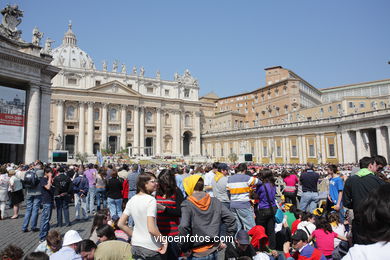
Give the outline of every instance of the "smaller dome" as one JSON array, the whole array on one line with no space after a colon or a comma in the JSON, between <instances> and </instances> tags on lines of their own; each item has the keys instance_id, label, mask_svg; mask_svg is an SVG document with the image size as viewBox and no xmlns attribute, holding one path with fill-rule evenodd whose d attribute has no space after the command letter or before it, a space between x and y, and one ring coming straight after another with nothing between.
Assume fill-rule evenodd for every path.
<instances>
[{"instance_id":1,"label":"smaller dome","mask_svg":"<svg viewBox=\"0 0 390 260\"><path fill-rule=\"evenodd\" d=\"M82 69L94 69L94 63L91 57L84 51L80 49L77 45L77 39L75 35L72 30L72 25L70 22L68 26L68 31L65 33L63 41L61 45L53 50L52 53L53 58L52 65L60 67L68 67Z\"/></svg>"}]
</instances>

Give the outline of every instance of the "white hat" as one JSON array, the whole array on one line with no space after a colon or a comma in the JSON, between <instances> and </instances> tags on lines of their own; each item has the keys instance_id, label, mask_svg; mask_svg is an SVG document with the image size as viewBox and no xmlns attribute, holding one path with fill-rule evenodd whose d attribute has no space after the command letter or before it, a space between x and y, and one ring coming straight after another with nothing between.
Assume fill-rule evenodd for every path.
<instances>
[{"instance_id":1,"label":"white hat","mask_svg":"<svg viewBox=\"0 0 390 260\"><path fill-rule=\"evenodd\" d=\"M66 246L74 244L79 242L83 240L82 239L77 231L73 230L70 230L65 233L63 241L63 246Z\"/></svg>"}]
</instances>

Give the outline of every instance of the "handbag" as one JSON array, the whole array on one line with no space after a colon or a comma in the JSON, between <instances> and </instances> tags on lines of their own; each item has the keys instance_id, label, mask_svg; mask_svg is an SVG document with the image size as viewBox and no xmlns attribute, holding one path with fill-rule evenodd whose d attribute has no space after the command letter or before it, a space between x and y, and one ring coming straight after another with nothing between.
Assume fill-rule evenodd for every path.
<instances>
[{"instance_id":1,"label":"handbag","mask_svg":"<svg viewBox=\"0 0 390 260\"><path fill-rule=\"evenodd\" d=\"M279 207L277 202L275 199L275 204L276 204L278 208L277 209L275 213L275 211L273 207L272 208L272 203L269 197L268 190L265 184L264 183L264 187L267 199L270 206L273 212L274 218L275 218L275 222L278 224L282 223L284 217L284 213L283 212Z\"/></svg>"}]
</instances>

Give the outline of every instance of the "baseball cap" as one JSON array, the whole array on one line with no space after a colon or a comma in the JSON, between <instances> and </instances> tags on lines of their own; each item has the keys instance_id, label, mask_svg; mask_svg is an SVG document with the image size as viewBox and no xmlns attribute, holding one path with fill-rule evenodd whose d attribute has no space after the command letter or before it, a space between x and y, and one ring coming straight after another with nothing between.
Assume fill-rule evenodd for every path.
<instances>
[{"instance_id":1,"label":"baseball cap","mask_svg":"<svg viewBox=\"0 0 390 260\"><path fill-rule=\"evenodd\" d=\"M248 235L247 231L243 230L241 230L236 234L236 238L239 243L243 245L249 245L250 243L249 239L249 235Z\"/></svg>"},{"instance_id":2,"label":"baseball cap","mask_svg":"<svg viewBox=\"0 0 390 260\"><path fill-rule=\"evenodd\" d=\"M221 163L218 165L218 169L227 170L229 170L230 169L226 163Z\"/></svg>"},{"instance_id":3,"label":"baseball cap","mask_svg":"<svg viewBox=\"0 0 390 260\"><path fill-rule=\"evenodd\" d=\"M66 246L74 244L79 242L83 240L82 239L77 231L73 230L70 230L65 233L63 241L63 246Z\"/></svg>"},{"instance_id":4,"label":"baseball cap","mask_svg":"<svg viewBox=\"0 0 390 260\"><path fill-rule=\"evenodd\" d=\"M305 231L300 229L298 229L291 238L293 239L291 240L301 241L299 240L306 241L308 240L308 237Z\"/></svg>"}]
</instances>

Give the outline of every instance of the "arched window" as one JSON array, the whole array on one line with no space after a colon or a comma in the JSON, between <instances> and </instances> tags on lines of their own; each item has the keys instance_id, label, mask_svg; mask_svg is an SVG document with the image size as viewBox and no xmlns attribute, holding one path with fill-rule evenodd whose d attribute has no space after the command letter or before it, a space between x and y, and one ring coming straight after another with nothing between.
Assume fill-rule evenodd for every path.
<instances>
[{"instance_id":1,"label":"arched window","mask_svg":"<svg viewBox=\"0 0 390 260\"><path fill-rule=\"evenodd\" d=\"M152 123L152 112L148 111L146 114L146 123Z\"/></svg>"},{"instance_id":2,"label":"arched window","mask_svg":"<svg viewBox=\"0 0 390 260\"><path fill-rule=\"evenodd\" d=\"M117 110L114 108L113 107L110 111L110 121L114 121L117 120Z\"/></svg>"},{"instance_id":3,"label":"arched window","mask_svg":"<svg viewBox=\"0 0 390 260\"><path fill-rule=\"evenodd\" d=\"M66 118L69 119L74 119L75 109L73 106L68 106L66 112Z\"/></svg>"},{"instance_id":4,"label":"arched window","mask_svg":"<svg viewBox=\"0 0 390 260\"><path fill-rule=\"evenodd\" d=\"M185 126L190 126L190 115L186 114L185 117Z\"/></svg>"},{"instance_id":5,"label":"arched window","mask_svg":"<svg viewBox=\"0 0 390 260\"><path fill-rule=\"evenodd\" d=\"M127 111L126 117L126 121L129 122L130 122L132 118L132 114L131 111Z\"/></svg>"}]
</instances>

